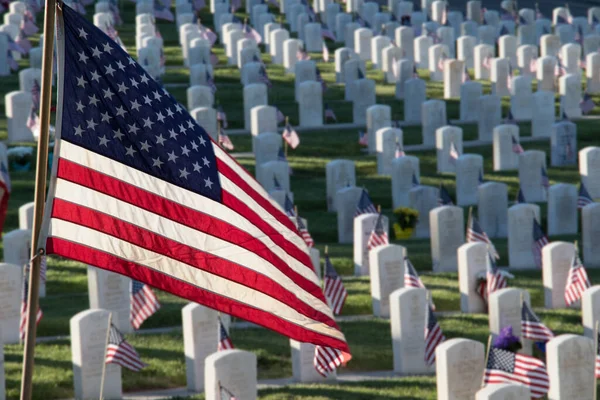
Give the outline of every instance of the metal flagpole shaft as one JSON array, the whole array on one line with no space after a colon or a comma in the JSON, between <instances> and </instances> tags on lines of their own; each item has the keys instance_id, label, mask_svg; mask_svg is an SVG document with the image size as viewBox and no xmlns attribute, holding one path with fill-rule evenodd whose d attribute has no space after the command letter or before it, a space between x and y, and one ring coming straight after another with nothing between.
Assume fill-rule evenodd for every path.
<instances>
[{"instance_id":1,"label":"metal flagpole shaft","mask_svg":"<svg viewBox=\"0 0 600 400\"><path fill-rule=\"evenodd\" d=\"M109 313L107 331L105 343L105 350L103 360L102 358L103 363L100 389L99 400L103 400L104 385L106 372L106 356L108 344L109 341L112 322L112 312Z\"/></svg>"},{"instance_id":2,"label":"metal flagpole shaft","mask_svg":"<svg viewBox=\"0 0 600 400\"><path fill-rule=\"evenodd\" d=\"M36 334L40 276L40 265L41 257L35 255L40 254L38 239L42 224L46 191L48 148L52 86L53 54L56 11L56 0L45 0L44 32L41 85L40 120L40 133L38 143L34 207L34 213L31 245L31 262L27 308L26 335L21 386L21 400L30 400L32 395L32 383Z\"/></svg>"}]
</instances>

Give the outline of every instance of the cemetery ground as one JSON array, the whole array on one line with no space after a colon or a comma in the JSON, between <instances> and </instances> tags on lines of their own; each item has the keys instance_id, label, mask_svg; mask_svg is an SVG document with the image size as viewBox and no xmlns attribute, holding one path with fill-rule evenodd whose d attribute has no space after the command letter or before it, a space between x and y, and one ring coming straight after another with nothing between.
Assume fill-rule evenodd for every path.
<instances>
[{"instance_id":1,"label":"cemetery ground","mask_svg":"<svg viewBox=\"0 0 600 400\"><path fill-rule=\"evenodd\" d=\"M333 264L344 279L349 295L342 314L340 325L348 340L354 359L338 373L388 371L393 367L389 320L372 318L369 278L353 276L352 245L337 245L336 214L327 212L325 197L325 164L342 157L356 162L357 186L366 186L374 203L381 205L383 213L392 218L390 178L377 175L375 156L364 153L358 143L357 129L325 128L300 134L301 146L288 152L288 159L293 170L292 191L301 216L308 220L308 228L323 256L326 244ZM69 318L88 307L86 266L72 261L50 258L48 262L47 296L39 301L45 314L38 328L38 337L58 336L37 344L34 399L61 399L73 396L73 378L69 335ZM142 326L143 330L172 327L176 329L128 335L128 339L149 366L139 373L123 370L123 391L127 392L184 386L186 377L181 328L181 309L187 302L172 295L158 292L162 308ZM431 273L430 239L391 240L403 245L436 303L440 324L447 338L464 337L486 343L489 330L487 314L460 314L457 273ZM298 385L260 390L259 395L265 399L328 399L435 398L435 376L398 378L333 385ZM289 340L263 328L236 329L235 324L230 334L235 347L258 354L258 380L290 377L292 373ZM579 310L543 310L543 289L541 271L512 271L515 276L508 285L529 290L535 311L555 334L583 332ZM215 69L216 102L224 107L232 130L243 126L243 102L239 71L235 66L228 66L221 46L214 48L221 64ZM184 67L176 32L171 25L157 23L164 39L167 70L162 83L184 105L189 79L188 70ZM273 86L269 91L269 101L289 117L292 126L298 122L298 109L294 99L294 79L279 66L265 64ZM34 172L11 172L12 190L4 232L18 228L18 207L33 200ZM318 62L318 66L329 87L322 100L334 110L340 124L352 121L352 103L343 101L343 86L335 83L334 64ZM454 176L436 173L436 155L434 150L414 153L407 149L407 154L419 155L421 183L432 187L443 183L454 197ZM484 146L467 148L466 152L484 156L484 179L505 182L509 187L509 199L514 199L518 190L517 172L493 172L491 143ZM19 392L23 346L5 345L6 388L8 398L16 398ZM383 72L369 70L368 77L377 81L377 103L392 106L392 120L403 120L402 101L394 98L395 84L383 84ZM125 3L121 13L125 22L118 31L131 53L135 54L134 4ZM577 124L578 149L597 144L598 121L581 119ZM576 183L580 180L577 166L547 169L551 184L557 182ZM421 143L421 126L403 127L405 147ZM251 152L251 137L247 135L230 135L237 154ZM427 98L443 98L442 82L428 82L428 71L418 71L427 82ZM17 75L0 78L0 93L18 90ZM546 138L531 142L522 141L525 150L548 150L550 141ZM499 266L508 264L506 239L495 239L494 243L501 256ZM446 102L449 119L459 119L459 101L455 99ZM464 142L476 139L476 124L462 125ZM592 283L600 283L600 269L587 269ZM7 137L5 116L0 114L0 140ZM240 156L239 161L253 173L254 159ZM530 137L530 125L520 124L520 137ZM204 12L202 23L212 26L210 13ZM542 226L545 226L546 204L541 204ZM556 240L572 241L580 238L574 236L550 238ZM4 109L4 96L0 96L0 113ZM484 82L484 92L490 93L489 82ZM503 110L508 110L508 99L503 98ZM314 53L312 58L320 61L321 55ZM29 60L21 60L20 66L25 67ZM350 316L365 316L353 320Z\"/></svg>"}]
</instances>

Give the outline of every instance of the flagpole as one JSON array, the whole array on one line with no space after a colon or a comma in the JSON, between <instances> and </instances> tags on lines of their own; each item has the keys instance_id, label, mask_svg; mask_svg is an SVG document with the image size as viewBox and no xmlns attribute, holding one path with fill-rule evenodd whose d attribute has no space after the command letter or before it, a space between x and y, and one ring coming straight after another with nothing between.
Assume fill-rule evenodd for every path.
<instances>
[{"instance_id":1,"label":"flagpole","mask_svg":"<svg viewBox=\"0 0 600 400\"><path fill-rule=\"evenodd\" d=\"M37 321L36 317L38 309L40 277L40 263L43 250L39 248L38 240L43 218L46 189L48 154L48 145L52 88L53 52L56 11L56 0L45 0L44 36L40 96L40 132L38 142L33 224L31 245L31 262L28 299L27 307L26 336L23 360L23 367L21 385L21 400L30 400L32 396L32 380L33 376Z\"/></svg>"},{"instance_id":2,"label":"flagpole","mask_svg":"<svg viewBox=\"0 0 600 400\"><path fill-rule=\"evenodd\" d=\"M99 400L103 400L104 385L106 372L106 357L107 349L109 341L112 322L112 312L109 313L109 314L107 330L105 344L105 349L102 361L103 361L100 389Z\"/></svg>"},{"instance_id":3,"label":"flagpole","mask_svg":"<svg viewBox=\"0 0 600 400\"><path fill-rule=\"evenodd\" d=\"M595 351L594 352L594 383L593 400L597 400L597 380L596 369L595 365L597 361L596 360L598 356L598 339L599 321L596 321L594 329L594 337L593 335L594 347Z\"/></svg>"},{"instance_id":4,"label":"flagpole","mask_svg":"<svg viewBox=\"0 0 600 400\"><path fill-rule=\"evenodd\" d=\"M490 335L488 335L488 339L486 351L485 361L484 366L484 370L482 378L481 387L484 387L485 385L485 371L487 368L488 361L489 357L489 353L491 345L492 336Z\"/></svg>"}]
</instances>

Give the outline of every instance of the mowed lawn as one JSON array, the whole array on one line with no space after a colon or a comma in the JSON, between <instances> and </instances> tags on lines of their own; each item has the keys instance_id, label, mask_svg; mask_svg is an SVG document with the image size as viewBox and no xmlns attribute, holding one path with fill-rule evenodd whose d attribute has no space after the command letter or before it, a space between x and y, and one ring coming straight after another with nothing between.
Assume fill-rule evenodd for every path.
<instances>
[{"instance_id":1,"label":"mowed lawn","mask_svg":"<svg viewBox=\"0 0 600 400\"><path fill-rule=\"evenodd\" d=\"M333 159L351 159L356 165L357 185L367 188L373 200L392 219L390 177L376 175L376 158L361 151L356 130L323 129L301 135L301 146L287 154L294 173L291 182L296 204L302 216L308 219L309 229L321 253L328 244L332 262L345 281L349 294L343 315L368 315L372 312L368 277L353 277L352 245L337 245L336 215L327 212L325 198L325 165ZM381 381L333 385L301 385L261 391L261 399L393 399L435 398L435 377L406 377ZM86 266L67 260L49 257L47 297L40 301L45 316L38 327L38 336L69 335L69 318L88 307ZM123 371L123 389L129 391L185 386L185 362L181 330L165 334L127 335L149 367L139 373ZM354 358L340 373L391 370L393 365L389 322L383 318L365 321L342 322L340 326L348 339ZM69 339L58 339L37 345L34 382L36 399L63 399L73 395L72 368ZM285 337L263 329L233 330L231 334L235 347L257 353L259 380L292 376L289 341ZM430 240L393 241L404 246L432 295L439 311L459 311L457 273L431 274ZM582 333L580 312L576 310L543 311L543 288L540 271L517 272L509 285L528 289L538 314L555 333ZM224 107L232 128L243 127L243 101L239 70L227 65L222 46L214 50L222 63L215 71L217 86L216 102ZM186 101L186 88L175 85L189 82L189 71L184 67L176 31L172 24L158 23L164 40L168 69L162 81L183 105ZM294 77L285 74L282 67L266 64L273 86L269 91L269 103L278 106L294 125L298 122L298 110L294 98ZM487 316L451 314L438 317L447 338L464 337L485 342L489 331ZM11 172L12 190L4 232L18 228L18 207L33 200L34 172ZM336 83L333 63L317 63L329 88L323 98L336 113L339 122L352 122L351 103L343 100L344 86ZM167 293L159 293L162 309L144 324L143 328L181 326L181 309L187 302ZM22 346L8 345L4 347L7 395L12 399L19 395ZM436 186L443 182L454 197L454 175L436 174L436 155L434 151L419 152L422 184ZM493 173L491 145L466 150L484 156L484 179L505 182L509 187L509 198L514 199L518 189L517 172ZM403 119L403 103L394 98L394 85L383 85L383 72L369 70L368 77L377 80L377 103L391 105L393 120ZM134 5L126 2L122 15L126 24L118 29L131 54L135 54ZM578 148L596 144L597 121L580 121L578 125ZM551 183L579 183L577 166L548 169ZM406 145L422 143L420 127L403 128ZM18 76L0 77L1 94L18 89ZM250 136L231 136L237 152L251 151ZM0 96L0 139L7 138L4 96ZM442 98L442 83L427 82L427 98ZM504 239L493 241L501 255L500 265L508 264L507 243ZM526 150L537 149L549 152L549 140L523 144ZM459 100L447 101L448 118L458 119ZM477 139L476 125L463 125L464 140ZM253 173L255 167L253 158L241 158L240 162ZM589 270L592 283L600 282L600 271ZM203 24L212 25L212 16L206 10L202 17ZM521 136L530 136L530 124L521 124ZM542 203L542 226L546 224L546 205ZM582 238L576 236L550 238L571 241ZM28 60L21 60L20 67L28 67ZM484 82L484 91L490 92L489 82ZM506 112L509 101L504 97L503 105ZM422 78L427 79L427 71L419 71ZM313 59L320 61L320 54L313 54ZM268 62L270 57L263 55L263 61ZM88 16L94 13L90 6Z\"/></svg>"}]
</instances>

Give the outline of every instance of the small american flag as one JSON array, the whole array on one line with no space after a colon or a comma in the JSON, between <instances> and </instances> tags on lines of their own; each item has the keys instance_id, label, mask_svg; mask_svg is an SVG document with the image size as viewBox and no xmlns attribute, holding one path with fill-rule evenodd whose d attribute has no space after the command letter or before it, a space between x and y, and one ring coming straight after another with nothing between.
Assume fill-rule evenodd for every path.
<instances>
[{"instance_id":1,"label":"small american flag","mask_svg":"<svg viewBox=\"0 0 600 400\"><path fill-rule=\"evenodd\" d=\"M560 77L566 74L567 72L565 68L562 63L560 56L557 57L557 62L555 68L555 72L554 72L556 77Z\"/></svg>"},{"instance_id":2,"label":"small american flag","mask_svg":"<svg viewBox=\"0 0 600 400\"><path fill-rule=\"evenodd\" d=\"M224 128L228 128L228 123L227 116L222 106L220 104L218 107L216 116L218 121L221 123L221 127Z\"/></svg>"},{"instance_id":3,"label":"small american flag","mask_svg":"<svg viewBox=\"0 0 600 400\"><path fill-rule=\"evenodd\" d=\"M358 132L359 136L359 142L358 140L359 145L364 146L368 146L368 133L363 131L360 131Z\"/></svg>"},{"instance_id":4,"label":"small american flag","mask_svg":"<svg viewBox=\"0 0 600 400\"><path fill-rule=\"evenodd\" d=\"M413 66L413 78L418 79L419 77L418 72L416 66Z\"/></svg>"},{"instance_id":5,"label":"small american flag","mask_svg":"<svg viewBox=\"0 0 600 400\"><path fill-rule=\"evenodd\" d=\"M314 245L314 241L309 232L306 226L303 222L301 218L298 216L296 216L296 219L298 230L307 247L312 248Z\"/></svg>"},{"instance_id":6,"label":"small american flag","mask_svg":"<svg viewBox=\"0 0 600 400\"><path fill-rule=\"evenodd\" d=\"M335 42L336 40L336 38L332 31L323 23L321 24L322 26L321 33L323 38L328 39L329 39Z\"/></svg>"},{"instance_id":7,"label":"small american flag","mask_svg":"<svg viewBox=\"0 0 600 400\"><path fill-rule=\"evenodd\" d=\"M334 314L339 315L341 312L348 295L341 279L337 273L330 260L329 255L325 254L325 267L324 290L325 296Z\"/></svg>"},{"instance_id":8,"label":"small american flag","mask_svg":"<svg viewBox=\"0 0 600 400\"><path fill-rule=\"evenodd\" d=\"M219 383L219 399L217 400L237 400L234 394L229 390L223 386L222 386L220 382Z\"/></svg>"},{"instance_id":9,"label":"small american flag","mask_svg":"<svg viewBox=\"0 0 600 400\"><path fill-rule=\"evenodd\" d=\"M20 336L21 340L25 340L26 335L27 321L28 283L29 267L27 267L23 276L23 286L20 316L20 323L19 328ZM38 303L38 307L36 317L36 325L39 323L43 316L43 313Z\"/></svg>"},{"instance_id":10,"label":"small american flag","mask_svg":"<svg viewBox=\"0 0 600 400\"><path fill-rule=\"evenodd\" d=\"M563 109L561 116L562 121L568 121L570 120L568 116L564 110Z\"/></svg>"},{"instance_id":11,"label":"small american flag","mask_svg":"<svg viewBox=\"0 0 600 400\"><path fill-rule=\"evenodd\" d=\"M550 186L549 179L545 167L541 167L541 183L543 187L547 190Z\"/></svg>"},{"instance_id":12,"label":"small american flag","mask_svg":"<svg viewBox=\"0 0 600 400\"><path fill-rule=\"evenodd\" d=\"M253 40L258 44L262 43L262 38L260 34L253 28L245 22L243 27L244 37Z\"/></svg>"},{"instance_id":13,"label":"small american flag","mask_svg":"<svg viewBox=\"0 0 600 400\"><path fill-rule=\"evenodd\" d=\"M478 185L481 185L485 183L484 177L483 175L483 171L481 170L479 171L478 180Z\"/></svg>"},{"instance_id":14,"label":"small american flag","mask_svg":"<svg viewBox=\"0 0 600 400\"><path fill-rule=\"evenodd\" d=\"M482 62L482 66L487 69L491 69L491 63L492 57L488 55L488 56L485 57Z\"/></svg>"},{"instance_id":15,"label":"small american flag","mask_svg":"<svg viewBox=\"0 0 600 400\"><path fill-rule=\"evenodd\" d=\"M395 151L394 158L400 158L406 156L406 154L403 149L402 146L398 140L396 143L396 149Z\"/></svg>"},{"instance_id":16,"label":"small american flag","mask_svg":"<svg viewBox=\"0 0 600 400\"><path fill-rule=\"evenodd\" d=\"M523 204L527 203L527 202L524 196L523 192L521 188L519 188L516 199L515 204Z\"/></svg>"},{"instance_id":17,"label":"small american flag","mask_svg":"<svg viewBox=\"0 0 600 400\"><path fill-rule=\"evenodd\" d=\"M435 350L438 345L444 341L445 341L445 337L437 320L430 305L428 305L428 311L427 322L425 330L425 362L429 365L433 365L435 361Z\"/></svg>"},{"instance_id":18,"label":"small american flag","mask_svg":"<svg viewBox=\"0 0 600 400\"><path fill-rule=\"evenodd\" d=\"M137 372L144 368L146 364L142 362L139 355L132 345L127 342L121 332L111 323L108 343L106 351L105 363L108 364L110 363L117 364L123 367L131 370Z\"/></svg>"},{"instance_id":19,"label":"small american flag","mask_svg":"<svg viewBox=\"0 0 600 400\"><path fill-rule=\"evenodd\" d=\"M132 278L130 286L130 298L131 302L130 313L130 322L135 329L139 329L143 322L160 309L160 304L157 298L149 286Z\"/></svg>"},{"instance_id":20,"label":"small american flag","mask_svg":"<svg viewBox=\"0 0 600 400\"><path fill-rule=\"evenodd\" d=\"M499 259L499 255L490 239L486 233L481 227L476 217L471 215L467 226L466 235L466 241L473 243L478 242L485 243L488 247L489 252L494 258Z\"/></svg>"},{"instance_id":21,"label":"small american flag","mask_svg":"<svg viewBox=\"0 0 600 400\"><path fill-rule=\"evenodd\" d=\"M363 214L373 213L377 213L377 210L370 198L370 197L365 189L363 189L354 215L355 218Z\"/></svg>"},{"instance_id":22,"label":"small american flag","mask_svg":"<svg viewBox=\"0 0 600 400\"><path fill-rule=\"evenodd\" d=\"M530 389L532 397L537 398L544 396L547 392L549 388L549 379L544 362L533 357L516 353L502 349L492 347L489 350L487 363L484 376L484 384L516 383L526 386Z\"/></svg>"},{"instance_id":23,"label":"small american flag","mask_svg":"<svg viewBox=\"0 0 600 400\"><path fill-rule=\"evenodd\" d=\"M273 185L275 190L282 190L282 187L279 181L276 176L275 174L273 177Z\"/></svg>"},{"instance_id":24,"label":"small american flag","mask_svg":"<svg viewBox=\"0 0 600 400\"><path fill-rule=\"evenodd\" d=\"M223 129L221 129L219 133L218 140L220 145L225 149L230 151L234 150L234 146L231 140L227 134L225 133Z\"/></svg>"},{"instance_id":25,"label":"small american flag","mask_svg":"<svg viewBox=\"0 0 600 400\"><path fill-rule=\"evenodd\" d=\"M287 216L291 217L295 217L296 215L296 213L294 209L294 206L287 193L285 195L284 209L286 213Z\"/></svg>"},{"instance_id":26,"label":"small american flag","mask_svg":"<svg viewBox=\"0 0 600 400\"><path fill-rule=\"evenodd\" d=\"M445 61L447 60L447 57L445 53L442 53L438 61L437 68L439 71L443 71Z\"/></svg>"},{"instance_id":27,"label":"small american flag","mask_svg":"<svg viewBox=\"0 0 600 400\"><path fill-rule=\"evenodd\" d=\"M272 83L268 75L265 67L263 65L259 71L259 78L260 82L265 84L268 88L271 88L272 87Z\"/></svg>"},{"instance_id":28,"label":"small american flag","mask_svg":"<svg viewBox=\"0 0 600 400\"><path fill-rule=\"evenodd\" d=\"M25 53L29 53L30 49L31 50L32 46L31 42L27 39L27 35L24 33L23 29L21 29L15 39L15 41L20 47L24 49Z\"/></svg>"},{"instance_id":29,"label":"small american flag","mask_svg":"<svg viewBox=\"0 0 600 400\"><path fill-rule=\"evenodd\" d=\"M230 349L234 349L233 343L232 342L225 327L224 326L220 318L219 319L219 336L218 351L226 350Z\"/></svg>"},{"instance_id":30,"label":"small american flag","mask_svg":"<svg viewBox=\"0 0 600 400\"><path fill-rule=\"evenodd\" d=\"M537 60L536 58L532 58L530 61L530 63L529 68L531 73L536 73L537 71Z\"/></svg>"},{"instance_id":31,"label":"small american flag","mask_svg":"<svg viewBox=\"0 0 600 400\"><path fill-rule=\"evenodd\" d=\"M439 206L454 205L453 201L449 193L443 184L440 184L439 192L438 203Z\"/></svg>"},{"instance_id":32,"label":"small american flag","mask_svg":"<svg viewBox=\"0 0 600 400\"><path fill-rule=\"evenodd\" d=\"M342 352L336 349L331 348L317 345L315 348L315 353L313 362L314 366L318 373L324 377L326 377L331 373L335 372L336 368L343 364L344 360Z\"/></svg>"},{"instance_id":33,"label":"small american flag","mask_svg":"<svg viewBox=\"0 0 600 400\"><path fill-rule=\"evenodd\" d=\"M537 268L542 268L542 251L543 247L549 243L549 241L537 220L534 217L533 222L533 236L532 251Z\"/></svg>"},{"instance_id":34,"label":"small american flag","mask_svg":"<svg viewBox=\"0 0 600 400\"><path fill-rule=\"evenodd\" d=\"M337 122L337 120L336 116L334 112L329 106L326 102L325 106L325 110L324 114L326 121L332 121Z\"/></svg>"},{"instance_id":35,"label":"small american flag","mask_svg":"<svg viewBox=\"0 0 600 400\"><path fill-rule=\"evenodd\" d=\"M277 120L278 124L279 124L285 121L285 115L281 112L279 108L276 108L277 118Z\"/></svg>"},{"instance_id":36,"label":"small american flag","mask_svg":"<svg viewBox=\"0 0 600 400\"><path fill-rule=\"evenodd\" d=\"M449 162L453 164L456 163L456 162L460 155L454 143L455 142L451 142L449 152Z\"/></svg>"},{"instance_id":37,"label":"small american flag","mask_svg":"<svg viewBox=\"0 0 600 400\"><path fill-rule=\"evenodd\" d=\"M512 151L517 154L520 154L524 152L524 149L516 139L514 136L511 136L512 144Z\"/></svg>"},{"instance_id":38,"label":"small american flag","mask_svg":"<svg viewBox=\"0 0 600 400\"><path fill-rule=\"evenodd\" d=\"M554 336L551 330L544 325L536 314L531 309L527 303L523 301L522 307L521 330L522 337L536 341L550 341Z\"/></svg>"},{"instance_id":39,"label":"small american flag","mask_svg":"<svg viewBox=\"0 0 600 400\"><path fill-rule=\"evenodd\" d=\"M388 234L384 228L382 214L379 214L374 228L370 235L368 240L367 245L368 250L371 250L379 246L388 244L389 242Z\"/></svg>"},{"instance_id":40,"label":"small american flag","mask_svg":"<svg viewBox=\"0 0 600 400\"><path fill-rule=\"evenodd\" d=\"M297 133L292 127L289 123L286 125L282 134L283 139L286 141L289 146L293 149L297 148L300 143L300 141L299 137Z\"/></svg>"},{"instance_id":41,"label":"small american flag","mask_svg":"<svg viewBox=\"0 0 600 400\"><path fill-rule=\"evenodd\" d=\"M584 207L589 204L593 204L594 202L593 198L591 196L588 191L583 182L581 182L578 194L578 208L580 209Z\"/></svg>"},{"instance_id":42,"label":"small american flag","mask_svg":"<svg viewBox=\"0 0 600 400\"><path fill-rule=\"evenodd\" d=\"M494 259L488 251L486 267L486 290L484 298L487 302L487 300L492 293L496 291L507 287L507 281L505 276L501 272L498 268Z\"/></svg>"},{"instance_id":43,"label":"small american flag","mask_svg":"<svg viewBox=\"0 0 600 400\"><path fill-rule=\"evenodd\" d=\"M509 124L516 125L517 123L514 117L510 108L509 107L505 120L505 124Z\"/></svg>"},{"instance_id":44,"label":"small american flag","mask_svg":"<svg viewBox=\"0 0 600 400\"><path fill-rule=\"evenodd\" d=\"M163 5L156 3L155 2L154 10L154 14L155 18L160 19L167 20L165 21L173 22L175 19L173 14L168 8L163 6Z\"/></svg>"},{"instance_id":45,"label":"small american flag","mask_svg":"<svg viewBox=\"0 0 600 400\"><path fill-rule=\"evenodd\" d=\"M297 54L296 54L298 62L299 61L303 61L310 60L311 58L309 54L301 48L297 50Z\"/></svg>"},{"instance_id":46,"label":"small american flag","mask_svg":"<svg viewBox=\"0 0 600 400\"><path fill-rule=\"evenodd\" d=\"M329 50L325 43L323 41L322 52L323 61L327 63L328 62L330 57Z\"/></svg>"},{"instance_id":47,"label":"small american flag","mask_svg":"<svg viewBox=\"0 0 600 400\"><path fill-rule=\"evenodd\" d=\"M469 75L467 67L465 65L463 72L462 81L463 83L467 82L471 80Z\"/></svg>"},{"instance_id":48,"label":"small american flag","mask_svg":"<svg viewBox=\"0 0 600 400\"><path fill-rule=\"evenodd\" d=\"M394 57L392 61L392 72L393 76L397 79L399 76L399 66L398 61L396 57Z\"/></svg>"},{"instance_id":49,"label":"small american flag","mask_svg":"<svg viewBox=\"0 0 600 400\"><path fill-rule=\"evenodd\" d=\"M579 105L581 110L583 114L589 114L595 107L596 106L590 94L586 93L584 93L583 98Z\"/></svg>"},{"instance_id":50,"label":"small american flag","mask_svg":"<svg viewBox=\"0 0 600 400\"><path fill-rule=\"evenodd\" d=\"M417 177L415 172L413 172L412 181L412 188L420 186L420 183L418 177Z\"/></svg>"},{"instance_id":51,"label":"small american flag","mask_svg":"<svg viewBox=\"0 0 600 400\"><path fill-rule=\"evenodd\" d=\"M575 248L575 253L568 273L564 296L567 307L578 301L581 297L584 291L591 286L587 273L579 257L578 250Z\"/></svg>"},{"instance_id":52,"label":"small american flag","mask_svg":"<svg viewBox=\"0 0 600 400\"><path fill-rule=\"evenodd\" d=\"M425 285L422 282L415 268L409 259L406 256L404 259L405 263L404 284L405 287L418 288L426 289Z\"/></svg>"},{"instance_id":53,"label":"small american flag","mask_svg":"<svg viewBox=\"0 0 600 400\"><path fill-rule=\"evenodd\" d=\"M26 125L32 132L37 132L39 129L40 123L38 115L34 106L32 105L31 109L29 113Z\"/></svg>"},{"instance_id":54,"label":"small american flag","mask_svg":"<svg viewBox=\"0 0 600 400\"><path fill-rule=\"evenodd\" d=\"M208 86L211 90L213 94L217 91L217 87L216 85L213 77L207 69L205 75L206 86Z\"/></svg>"}]
</instances>

